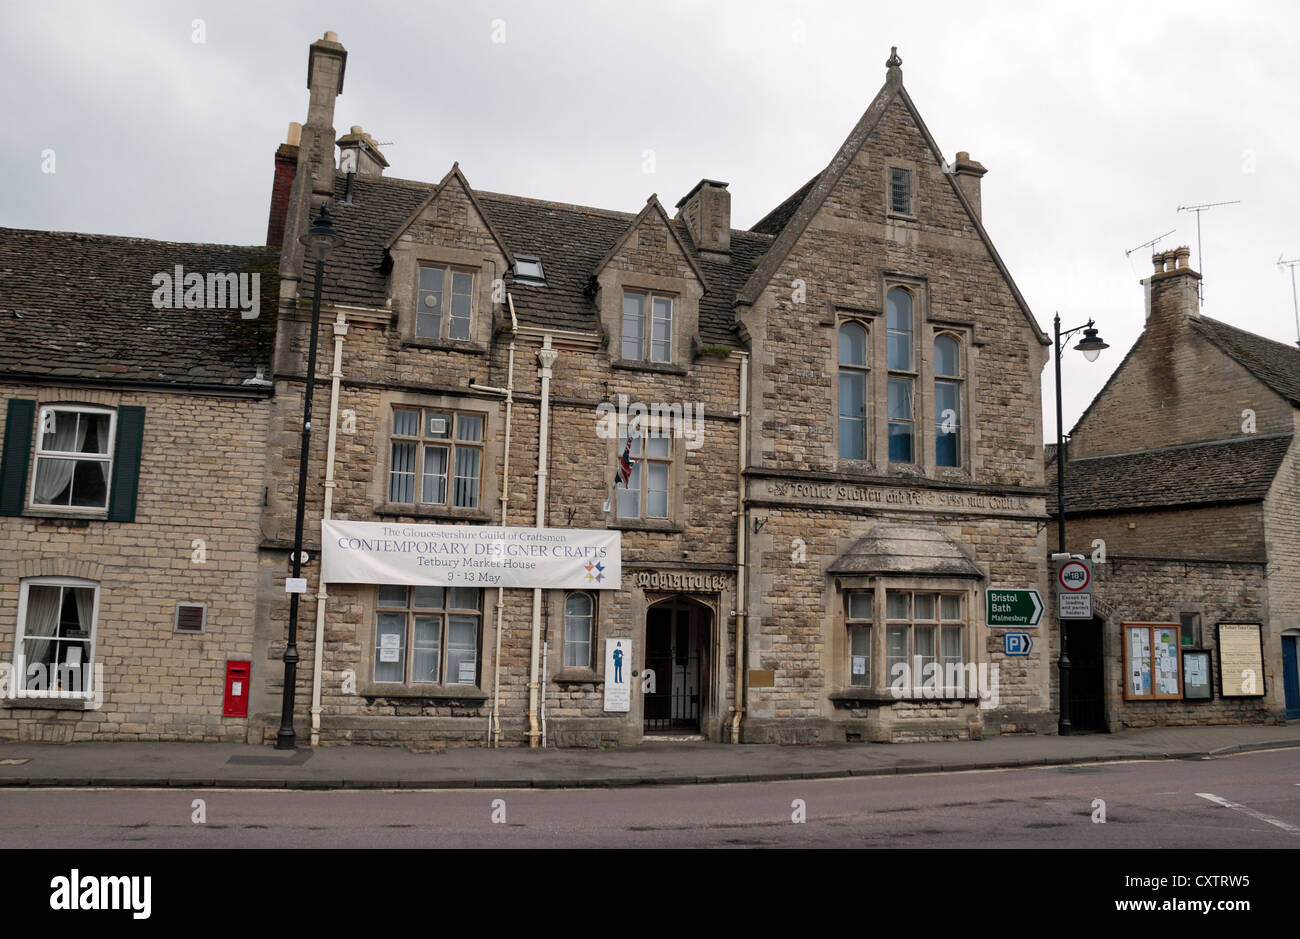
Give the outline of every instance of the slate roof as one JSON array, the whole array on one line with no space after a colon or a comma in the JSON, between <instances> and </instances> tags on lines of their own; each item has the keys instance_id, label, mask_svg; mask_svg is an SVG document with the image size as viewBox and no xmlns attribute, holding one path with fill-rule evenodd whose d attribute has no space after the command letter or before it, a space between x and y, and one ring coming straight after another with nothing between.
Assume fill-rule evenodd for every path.
<instances>
[{"instance_id":1,"label":"slate roof","mask_svg":"<svg viewBox=\"0 0 1300 939\"><path fill-rule=\"evenodd\" d=\"M962 577L982 579L984 575L956 543L939 529L923 526L890 523L875 525L868 533L843 552L830 566L829 573L869 575L883 573L901 575L924 575Z\"/></svg>"},{"instance_id":2,"label":"slate roof","mask_svg":"<svg viewBox=\"0 0 1300 939\"><path fill-rule=\"evenodd\" d=\"M1265 497L1294 437L1290 433L1239 438L1234 440L1176 446L1091 458L1067 459L1065 466L1066 516L1199 505L1259 501ZM1048 512L1056 515L1055 499L1048 498ZM1055 474L1054 460L1049 462L1049 477Z\"/></svg>"},{"instance_id":3,"label":"slate roof","mask_svg":"<svg viewBox=\"0 0 1300 939\"><path fill-rule=\"evenodd\" d=\"M512 253L540 257L546 277L546 287L515 282L511 274L506 278L521 323L590 332L597 328L597 312L588 288L597 265L629 227L636 214L474 190L485 213ZM383 307L388 297L388 285L382 266L385 244L436 186L392 177L356 177L352 206L343 203L345 176L338 174L332 211L336 226L346 239L327 265L324 298L342 303ZM732 312L736 295L773 239L769 234L732 230L730 256L725 262L696 252L684 224L675 221L681 240L704 275L707 289L700 306L700 333L703 343L740 347Z\"/></svg>"},{"instance_id":4,"label":"slate roof","mask_svg":"<svg viewBox=\"0 0 1300 939\"><path fill-rule=\"evenodd\" d=\"M102 235L0 228L0 377L19 373L157 383L195 383L239 386L261 367L267 375L275 335L279 248L180 243ZM152 277L161 272L172 274L178 264L188 273L260 273L260 318L244 320L237 309L154 309Z\"/></svg>"},{"instance_id":5,"label":"slate roof","mask_svg":"<svg viewBox=\"0 0 1300 939\"><path fill-rule=\"evenodd\" d=\"M1240 329L1205 316L1189 317L1191 326L1208 340L1238 362L1263 383L1294 405L1300 406L1300 349Z\"/></svg>"},{"instance_id":6,"label":"slate roof","mask_svg":"<svg viewBox=\"0 0 1300 939\"><path fill-rule=\"evenodd\" d=\"M774 236L779 234L816 184L822 174L818 173L805 184L751 228L751 232L770 234Z\"/></svg>"}]
</instances>

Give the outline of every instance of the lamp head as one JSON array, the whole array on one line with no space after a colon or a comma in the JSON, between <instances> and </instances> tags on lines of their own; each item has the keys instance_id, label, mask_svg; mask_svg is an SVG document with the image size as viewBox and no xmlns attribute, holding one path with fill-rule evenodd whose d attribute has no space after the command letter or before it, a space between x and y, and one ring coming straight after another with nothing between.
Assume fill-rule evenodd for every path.
<instances>
[{"instance_id":1,"label":"lamp head","mask_svg":"<svg viewBox=\"0 0 1300 939\"><path fill-rule=\"evenodd\" d=\"M332 219L328 211L327 205L322 204L320 212L307 232L300 237L299 241L317 261L323 261L329 252L343 243L344 239L333 226Z\"/></svg>"},{"instance_id":2,"label":"lamp head","mask_svg":"<svg viewBox=\"0 0 1300 939\"><path fill-rule=\"evenodd\" d=\"M1095 362L1102 351L1110 346L1100 338L1097 330L1093 325L1093 321L1089 320L1082 339L1076 344L1075 349L1083 353L1088 362Z\"/></svg>"}]
</instances>

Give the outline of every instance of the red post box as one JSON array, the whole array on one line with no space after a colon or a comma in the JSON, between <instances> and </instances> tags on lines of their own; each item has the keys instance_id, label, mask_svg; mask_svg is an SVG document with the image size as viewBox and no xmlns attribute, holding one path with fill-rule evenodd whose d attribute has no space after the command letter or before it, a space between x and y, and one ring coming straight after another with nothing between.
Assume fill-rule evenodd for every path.
<instances>
[{"instance_id":1,"label":"red post box","mask_svg":"<svg viewBox=\"0 0 1300 939\"><path fill-rule=\"evenodd\" d=\"M249 681L251 670L251 662L246 660L228 660L225 679L225 694L223 710L223 716L248 717Z\"/></svg>"}]
</instances>

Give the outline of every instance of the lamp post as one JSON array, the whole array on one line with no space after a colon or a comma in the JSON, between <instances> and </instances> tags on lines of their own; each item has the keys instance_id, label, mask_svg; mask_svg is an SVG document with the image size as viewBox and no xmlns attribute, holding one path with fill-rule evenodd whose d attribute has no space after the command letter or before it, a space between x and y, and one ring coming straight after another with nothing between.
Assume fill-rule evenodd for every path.
<instances>
[{"instance_id":1,"label":"lamp post","mask_svg":"<svg viewBox=\"0 0 1300 939\"><path fill-rule=\"evenodd\" d=\"M1059 312L1054 316L1057 443L1056 455L1057 469L1058 553L1062 555L1066 554L1066 536L1064 486L1064 470L1065 458L1062 419L1062 392L1061 373L1062 341L1080 330L1085 334L1074 348L1082 353L1089 362L1095 361L1108 344L1101 340L1091 318L1085 325L1062 332ZM1058 734L1064 736L1072 735L1072 727L1068 709L1070 664L1067 649L1065 625L1060 619L1058 606L1058 622L1061 628L1061 650L1059 662L1060 684L1060 715L1058 725Z\"/></svg>"},{"instance_id":2,"label":"lamp post","mask_svg":"<svg viewBox=\"0 0 1300 939\"><path fill-rule=\"evenodd\" d=\"M316 262L304 401L298 481L294 547L292 557L292 577L297 580L301 574L307 474L311 434L312 403L314 390L324 261L329 252L343 243L343 238L334 228L327 207L322 204L320 213L309 229L299 240ZM296 641L300 591L290 592L289 632L286 649L283 656L284 670L281 723L277 736L276 749L295 750L295 734L293 719L296 684L296 671L299 658Z\"/></svg>"}]
</instances>

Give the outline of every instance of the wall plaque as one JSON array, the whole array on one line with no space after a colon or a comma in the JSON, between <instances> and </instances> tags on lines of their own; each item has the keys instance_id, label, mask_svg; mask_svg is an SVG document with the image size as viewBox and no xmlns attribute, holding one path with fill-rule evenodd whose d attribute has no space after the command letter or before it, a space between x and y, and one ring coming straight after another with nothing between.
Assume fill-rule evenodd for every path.
<instances>
[{"instance_id":1,"label":"wall plaque","mask_svg":"<svg viewBox=\"0 0 1300 939\"><path fill-rule=\"evenodd\" d=\"M669 571L639 571L634 574L634 585L643 589L700 592L716 592L729 589L731 585L730 575L717 573L704 573Z\"/></svg>"},{"instance_id":2,"label":"wall plaque","mask_svg":"<svg viewBox=\"0 0 1300 939\"><path fill-rule=\"evenodd\" d=\"M1220 697L1242 697L1263 696L1265 692L1264 685L1263 653L1260 624L1232 624L1220 623L1218 627Z\"/></svg>"}]
</instances>

